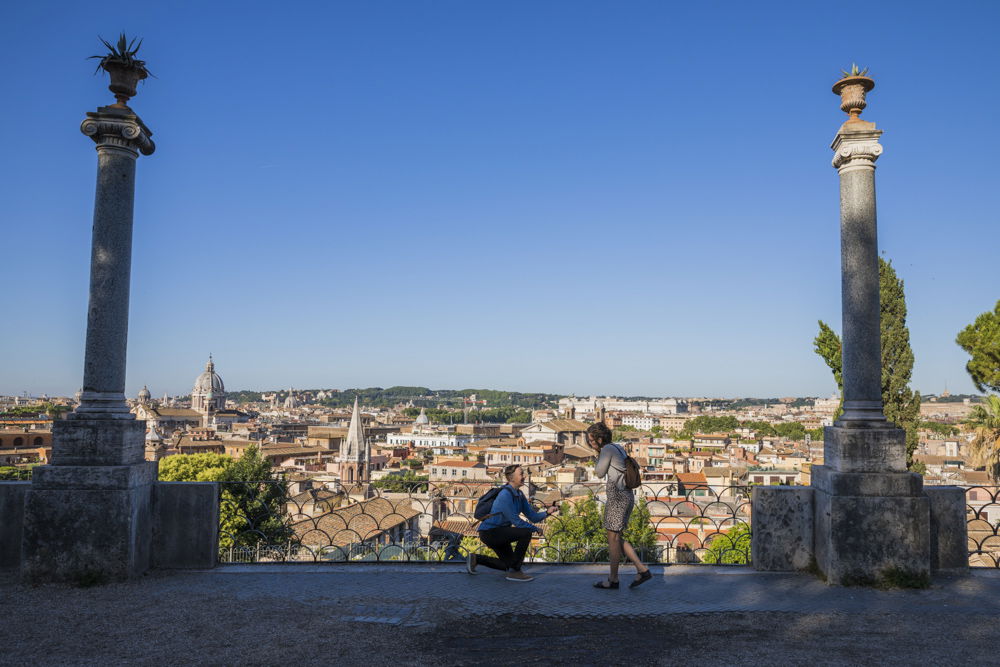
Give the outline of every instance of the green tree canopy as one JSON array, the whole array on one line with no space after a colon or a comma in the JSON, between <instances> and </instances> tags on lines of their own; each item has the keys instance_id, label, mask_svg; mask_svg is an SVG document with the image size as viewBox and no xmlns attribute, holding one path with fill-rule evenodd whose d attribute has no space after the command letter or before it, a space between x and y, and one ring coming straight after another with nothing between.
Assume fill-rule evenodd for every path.
<instances>
[{"instance_id":1,"label":"green tree canopy","mask_svg":"<svg viewBox=\"0 0 1000 667\"><path fill-rule=\"evenodd\" d=\"M971 356L966 368L977 389L982 392L991 391L1000 392L1000 299L993 310L985 312L979 315L974 322L961 331L955 341Z\"/></svg>"},{"instance_id":2,"label":"green tree canopy","mask_svg":"<svg viewBox=\"0 0 1000 667\"><path fill-rule=\"evenodd\" d=\"M412 469L403 471L400 475L394 474L388 475L379 480L372 482L372 486L388 492L407 493L426 492L428 484L429 476L417 475Z\"/></svg>"},{"instance_id":3,"label":"green tree canopy","mask_svg":"<svg viewBox=\"0 0 1000 667\"><path fill-rule=\"evenodd\" d=\"M160 481L177 482L198 482L221 481L226 468L234 462L231 456L208 452L193 454L182 454L165 457L158 462L158 476Z\"/></svg>"},{"instance_id":4,"label":"green tree canopy","mask_svg":"<svg viewBox=\"0 0 1000 667\"><path fill-rule=\"evenodd\" d=\"M223 483L220 511L220 549L232 546L253 546L260 542L267 544L282 545L292 538L294 532L285 525L284 513L287 496L287 484L273 473L271 463L261 455L259 447L255 444L250 444L242 455L225 468L219 481Z\"/></svg>"},{"instance_id":5,"label":"green tree canopy","mask_svg":"<svg viewBox=\"0 0 1000 667\"><path fill-rule=\"evenodd\" d=\"M0 466L0 481L30 481L32 476L31 467Z\"/></svg>"},{"instance_id":6,"label":"green tree canopy","mask_svg":"<svg viewBox=\"0 0 1000 667\"><path fill-rule=\"evenodd\" d=\"M711 541L702 559L705 564L748 564L751 546L751 527L745 523L739 523L726 532L714 536Z\"/></svg>"},{"instance_id":7,"label":"green tree canopy","mask_svg":"<svg viewBox=\"0 0 1000 667\"><path fill-rule=\"evenodd\" d=\"M827 324L819 320L819 332L814 341L814 348L816 352L824 361L832 372L839 391L842 393L843 389L842 366L842 343L840 337Z\"/></svg>"},{"instance_id":8,"label":"green tree canopy","mask_svg":"<svg viewBox=\"0 0 1000 667\"><path fill-rule=\"evenodd\" d=\"M506 407L470 409L468 418L470 422L481 423L531 423L531 410L510 406ZM465 422L465 415L463 410L458 408L426 408L425 412L431 423L440 424L459 424ZM415 418L420 414L421 408L408 408L403 411L404 415Z\"/></svg>"},{"instance_id":9,"label":"green tree canopy","mask_svg":"<svg viewBox=\"0 0 1000 667\"><path fill-rule=\"evenodd\" d=\"M920 421L918 425L919 429L926 430L947 437L957 436L960 431L958 427L948 424L938 422L926 421Z\"/></svg>"},{"instance_id":10,"label":"green tree canopy","mask_svg":"<svg viewBox=\"0 0 1000 667\"><path fill-rule=\"evenodd\" d=\"M774 425L774 431L777 436L796 440L803 440L805 436L806 430L801 422L782 422Z\"/></svg>"},{"instance_id":11,"label":"green tree canopy","mask_svg":"<svg viewBox=\"0 0 1000 667\"><path fill-rule=\"evenodd\" d=\"M912 468L913 462L912 457L918 443L917 425L919 420L920 394L909 387L914 360L906 324L907 311L905 302L904 283L897 275L890 262L879 257L880 299L881 381L881 391L885 416L892 422L906 431L907 463ZM827 325L820 320L820 330L814 342L815 350L832 371L842 395L843 391L842 368L842 343L840 337Z\"/></svg>"},{"instance_id":12,"label":"green tree canopy","mask_svg":"<svg viewBox=\"0 0 1000 667\"><path fill-rule=\"evenodd\" d=\"M573 503L567 502L562 503L559 514L548 519L549 525L545 534L546 547L553 547L555 551L547 549L542 552L546 560L552 561L577 562L588 560L606 544L606 532L602 526L603 513L594 496ZM648 556L656 545L656 534L645 499L641 498L637 501L623 535L625 539L632 544L641 557ZM605 547L602 553L607 560L607 552Z\"/></svg>"}]
</instances>

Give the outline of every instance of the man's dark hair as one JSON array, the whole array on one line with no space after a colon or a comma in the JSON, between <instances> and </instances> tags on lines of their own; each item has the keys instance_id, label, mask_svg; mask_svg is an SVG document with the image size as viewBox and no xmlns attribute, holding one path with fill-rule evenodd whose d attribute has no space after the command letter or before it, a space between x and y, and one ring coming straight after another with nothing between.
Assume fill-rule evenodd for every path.
<instances>
[{"instance_id":1,"label":"man's dark hair","mask_svg":"<svg viewBox=\"0 0 1000 667\"><path fill-rule=\"evenodd\" d=\"M611 430L603 422L599 422L591 425L586 431L587 435L596 442L598 447L602 447L607 444L611 443L613 438Z\"/></svg>"},{"instance_id":2,"label":"man's dark hair","mask_svg":"<svg viewBox=\"0 0 1000 667\"><path fill-rule=\"evenodd\" d=\"M510 464L512 465L505 466L503 470L503 474L506 480L510 481L509 480L516 470L521 467L519 464Z\"/></svg>"}]
</instances>

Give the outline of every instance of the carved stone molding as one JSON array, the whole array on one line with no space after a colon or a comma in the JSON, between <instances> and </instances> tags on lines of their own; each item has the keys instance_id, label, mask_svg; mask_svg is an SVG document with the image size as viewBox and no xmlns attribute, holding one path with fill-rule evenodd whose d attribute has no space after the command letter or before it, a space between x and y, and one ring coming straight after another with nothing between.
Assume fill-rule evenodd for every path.
<instances>
[{"instance_id":1,"label":"carved stone molding","mask_svg":"<svg viewBox=\"0 0 1000 667\"><path fill-rule=\"evenodd\" d=\"M883 151L883 147L876 141L864 141L862 142L848 142L840 144L835 150L832 166L839 169L848 166L862 166L874 168L874 163Z\"/></svg>"},{"instance_id":2,"label":"carved stone molding","mask_svg":"<svg viewBox=\"0 0 1000 667\"><path fill-rule=\"evenodd\" d=\"M90 112L81 125L81 132L93 139L99 149L104 147L121 149L129 152L137 157L139 153L150 155L155 151L155 145L151 138L151 133L137 116L129 114L113 114L97 112Z\"/></svg>"}]
</instances>

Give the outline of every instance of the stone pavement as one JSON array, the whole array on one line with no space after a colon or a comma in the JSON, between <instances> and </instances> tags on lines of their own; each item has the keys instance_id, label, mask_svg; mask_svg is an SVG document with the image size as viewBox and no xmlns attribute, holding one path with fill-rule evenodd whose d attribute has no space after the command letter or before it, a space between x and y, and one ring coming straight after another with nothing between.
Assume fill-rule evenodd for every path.
<instances>
[{"instance_id":1,"label":"stone pavement","mask_svg":"<svg viewBox=\"0 0 1000 667\"><path fill-rule=\"evenodd\" d=\"M507 582L501 573L480 567L472 577L456 564L400 564L347 565L270 565L228 566L208 571L181 573L157 585L165 590L204 587L229 593L239 599L256 599L274 596L306 598L358 620L366 615L371 622L419 624L432 622L441 615L462 616L477 614L537 616L547 618L593 618L729 612L844 613L885 613L932 614L947 613L1000 614L1000 571L985 570L972 577L938 579L929 590L884 590L832 587L809 575L758 572L742 567L669 566L652 568L654 579L633 590L626 587L633 576L631 568L622 570L622 588L617 591L596 590L591 584L606 576L607 566L594 565L526 564L525 571L536 577L532 583Z\"/></svg>"},{"instance_id":2,"label":"stone pavement","mask_svg":"<svg viewBox=\"0 0 1000 667\"><path fill-rule=\"evenodd\" d=\"M654 579L636 590L600 591L591 587L607 570L597 565L529 565L536 581L515 584L490 569L470 577L456 564L275 565L225 566L213 570L153 573L135 582L85 588L54 585L31 587L18 584L11 573L0 573L0 611L5 633L0 664L130 664L285 664L292 662L380 665L581 664L810 664L999 664L1000 571L975 571L970 577L938 579L929 590L893 591L829 587L809 575L762 573L737 567L656 566Z\"/></svg>"}]
</instances>

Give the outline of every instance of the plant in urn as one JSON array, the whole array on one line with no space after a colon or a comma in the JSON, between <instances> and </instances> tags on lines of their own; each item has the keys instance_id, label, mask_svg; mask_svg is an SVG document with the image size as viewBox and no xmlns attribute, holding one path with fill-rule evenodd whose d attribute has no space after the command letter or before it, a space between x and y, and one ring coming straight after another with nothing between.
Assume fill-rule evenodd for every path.
<instances>
[{"instance_id":1,"label":"plant in urn","mask_svg":"<svg viewBox=\"0 0 1000 667\"><path fill-rule=\"evenodd\" d=\"M137 94L136 87L139 81L144 79L151 75L145 65L145 61L135 58L143 40L137 44L135 39L129 41L122 32L116 46L100 38L108 50L107 54L90 56L100 60L94 74L102 69L108 73L111 81L108 89L115 95L117 102L110 106L128 109L127 103L129 99Z\"/></svg>"},{"instance_id":2,"label":"plant in urn","mask_svg":"<svg viewBox=\"0 0 1000 667\"><path fill-rule=\"evenodd\" d=\"M860 70L856 64L852 64L851 71L842 71L842 78L835 83L832 90L841 97L841 109L850 115L848 122L859 120L859 115L866 106L865 96L867 92L874 88L874 80L867 76L868 68Z\"/></svg>"}]
</instances>

